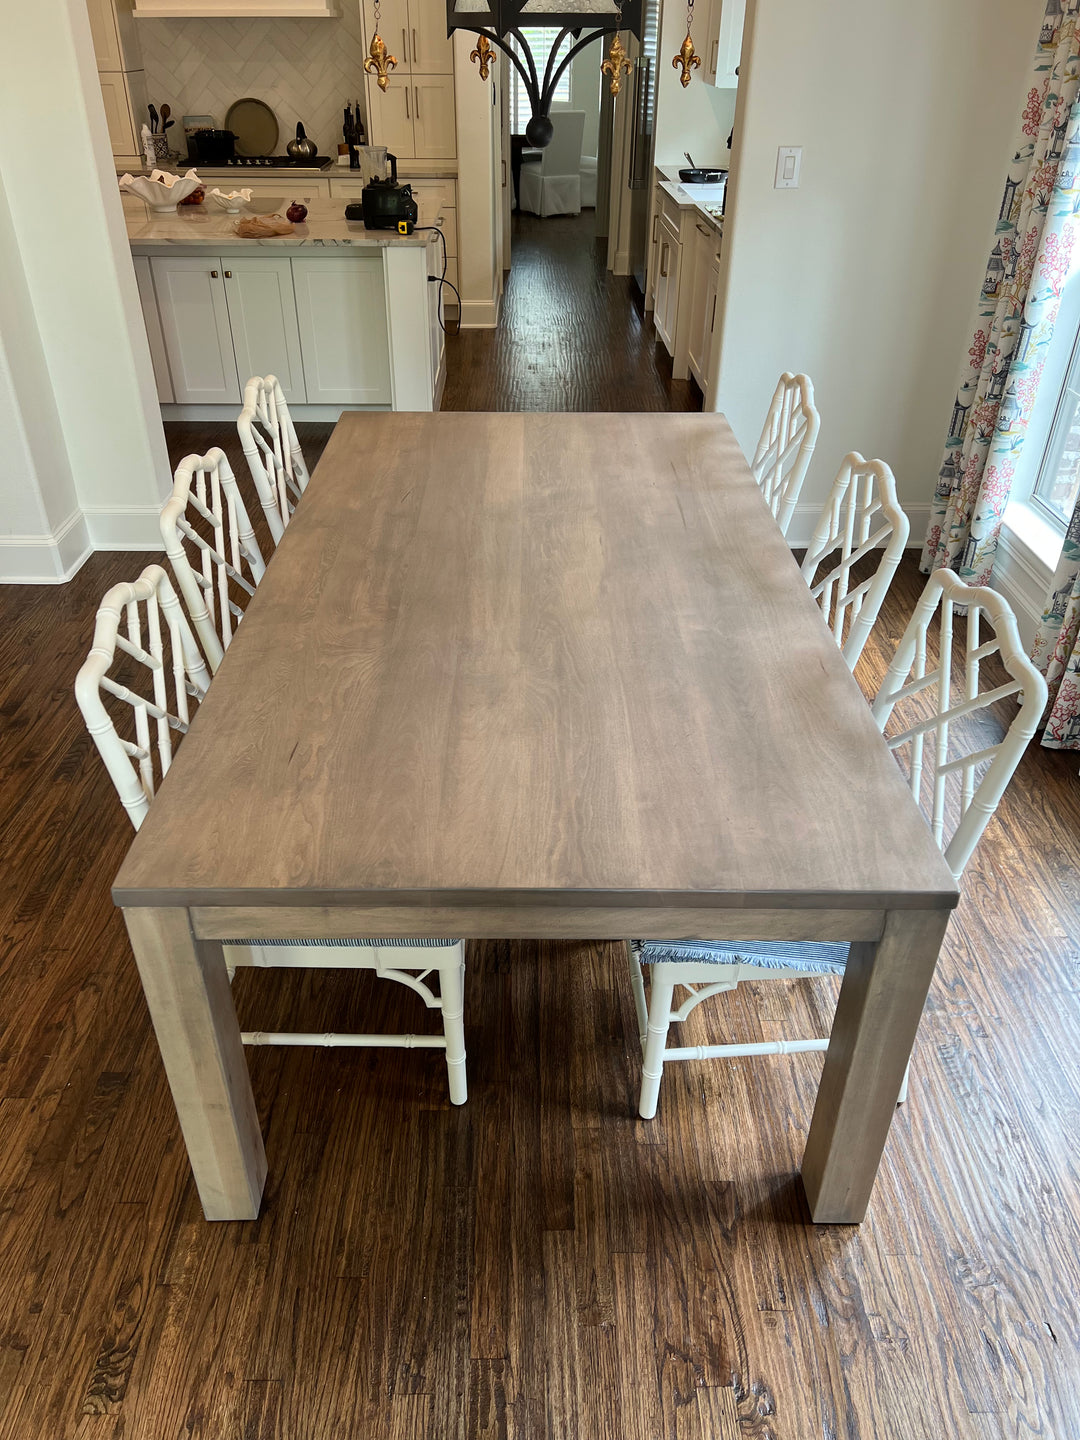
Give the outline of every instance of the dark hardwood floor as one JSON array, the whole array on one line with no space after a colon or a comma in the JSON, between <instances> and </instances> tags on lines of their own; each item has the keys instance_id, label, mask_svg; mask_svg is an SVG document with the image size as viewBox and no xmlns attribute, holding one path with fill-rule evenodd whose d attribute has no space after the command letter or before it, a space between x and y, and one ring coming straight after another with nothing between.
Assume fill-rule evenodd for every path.
<instances>
[{"instance_id":1,"label":"dark hardwood floor","mask_svg":"<svg viewBox=\"0 0 1080 1440\"><path fill-rule=\"evenodd\" d=\"M605 270L607 241L595 239L594 211L587 210L577 217L540 218L525 214L513 216L512 259L498 327L493 330L467 330L447 338L448 375L442 409L473 411L645 411L700 410L703 397L695 382L671 379L671 360L646 320L632 278L614 276Z\"/></svg>"},{"instance_id":2,"label":"dark hardwood floor","mask_svg":"<svg viewBox=\"0 0 1080 1440\"><path fill-rule=\"evenodd\" d=\"M100 593L116 579L137 573L145 557L96 555L67 587L0 589L5 862L0 891L0 1436L5 1440L355 1440L538 1440L573 1436L634 1440L924 1440L1075 1439L1080 1433L1080 1185L1077 1180L1080 896L1078 757L1032 748L971 866L919 1038L909 1103L898 1113L869 1216L861 1228L813 1228L795 1178L821 1062L814 1056L669 1066L654 1123L634 1118L639 1062L622 951L616 943L470 943L466 964L470 1103L451 1110L437 1054L256 1051L250 1060L271 1168L259 1222L203 1223L123 927L108 890L131 833L70 696ZM268 1027L356 1029L361 1010L392 1029L424 1025L408 992L343 973L246 972L235 983L242 1022ZM697 1012L689 1037L773 1037L828 1023L832 984L749 985ZM921 583L906 560L862 670L871 686Z\"/></svg>"}]
</instances>

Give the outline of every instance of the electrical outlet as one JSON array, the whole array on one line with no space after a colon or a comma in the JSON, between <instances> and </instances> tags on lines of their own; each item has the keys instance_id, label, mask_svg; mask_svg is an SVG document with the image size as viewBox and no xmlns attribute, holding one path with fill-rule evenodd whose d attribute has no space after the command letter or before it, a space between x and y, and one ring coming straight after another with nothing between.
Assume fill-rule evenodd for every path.
<instances>
[{"instance_id":1,"label":"electrical outlet","mask_svg":"<svg viewBox=\"0 0 1080 1440\"><path fill-rule=\"evenodd\" d=\"M778 147L774 185L775 189L790 188L798 188L800 183L802 147Z\"/></svg>"}]
</instances>

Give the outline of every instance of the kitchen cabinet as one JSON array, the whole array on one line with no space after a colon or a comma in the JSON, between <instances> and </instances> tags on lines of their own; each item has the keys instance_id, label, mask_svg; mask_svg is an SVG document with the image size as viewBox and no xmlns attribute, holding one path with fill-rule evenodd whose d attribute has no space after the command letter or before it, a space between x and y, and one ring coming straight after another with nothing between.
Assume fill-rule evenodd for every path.
<instances>
[{"instance_id":1,"label":"kitchen cabinet","mask_svg":"<svg viewBox=\"0 0 1080 1440\"><path fill-rule=\"evenodd\" d=\"M389 405L392 399L384 271L381 257L377 254L340 259L325 257L292 260L297 312L308 404Z\"/></svg>"},{"instance_id":2,"label":"kitchen cabinet","mask_svg":"<svg viewBox=\"0 0 1080 1440\"><path fill-rule=\"evenodd\" d=\"M141 125L147 116L145 79L136 28L133 23L131 0L86 0L99 79L113 155L128 169L141 162Z\"/></svg>"},{"instance_id":3,"label":"kitchen cabinet","mask_svg":"<svg viewBox=\"0 0 1080 1440\"><path fill-rule=\"evenodd\" d=\"M371 143L385 146L400 159L453 159L456 154L456 120L453 75L431 75L400 77L392 75L386 93L378 89L369 90L368 112Z\"/></svg>"},{"instance_id":4,"label":"kitchen cabinet","mask_svg":"<svg viewBox=\"0 0 1080 1440\"><path fill-rule=\"evenodd\" d=\"M134 161L138 160L140 143L134 125L134 113L127 76L122 72L99 72L98 78L102 95L111 147L114 157L127 157Z\"/></svg>"},{"instance_id":5,"label":"kitchen cabinet","mask_svg":"<svg viewBox=\"0 0 1080 1440\"><path fill-rule=\"evenodd\" d=\"M705 53L704 79L716 87L730 89L737 88L745 14L746 0L712 0Z\"/></svg>"},{"instance_id":6,"label":"kitchen cabinet","mask_svg":"<svg viewBox=\"0 0 1080 1440\"><path fill-rule=\"evenodd\" d=\"M228 177L207 178L206 182L209 188L217 188L227 192L234 189L251 188L257 208L266 209L271 208L263 202L278 200L282 213L294 200L310 206L313 201L329 199L330 195L330 183L328 179L307 177L290 177L287 171L279 171L276 178L251 178L246 167L231 167Z\"/></svg>"},{"instance_id":7,"label":"kitchen cabinet","mask_svg":"<svg viewBox=\"0 0 1080 1440\"><path fill-rule=\"evenodd\" d=\"M695 221L693 281L690 309L690 330L688 352L689 368L707 400L713 340L715 332L720 259L720 237L712 226L702 221Z\"/></svg>"},{"instance_id":8,"label":"kitchen cabinet","mask_svg":"<svg viewBox=\"0 0 1080 1440\"><path fill-rule=\"evenodd\" d=\"M446 34L446 0L382 0L379 31L397 62L396 75L440 74L451 75L453 71L453 48L451 39Z\"/></svg>"},{"instance_id":9,"label":"kitchen cabinet","mask_svg":"<svg viewBox=\"0 0 1080 1440\"><path fill-rule=\"evenodd\" d=\"M660 214L658 230L658 245L659 249L654 294L654 326L669 352L674 355L679 292L679 286L683 247L678 232L666 215Z\"/></svg>"},{"instance_id":10,"label":"kitchen cabinet","mask_svg":"<svg viewBox=\"0 0 1080 1440\"><path fill-rule=\"evenodd\" d=\"M242 386L252 375L272 373L280 380L286 400L294 404L306 402L306 392L291 261L288 257L223 257L222 263L236 371Z\"/></svg>"},{"instance_id":11,"label":"kitchen cabinet","mask_svg":"<svg viewBox=\"0 0 1080 1440\"><path fill-rule=\"evenodd\" d=\"M290 259L281 257L188 257L164 256L149 261L171 386L170 400L181 404L238 404L243 384L254 374L276 373L288 401L302 404L306 398L302 357ZM159 376L159 399L163 399Z\"/></svg>"},{"instance_id":12,"label":"kitchen cabinet","mask_svg":"<svg viewBox=\"0 0 1080 1440\"><path fill-rule=\"evenodd\" d=\"M335 0L135 0L134 14L140 18L335 18L341 13Z\"/></svg>"},{"instance_id":13,"label":"kitchen cabinet","mask_svg":"<svg viewBox=\"0 0 1080 1440\"><path fill-rule=\"evenodd\" d=\"M241 396L221 260L217 257L195 258L169 256L152 258L150 263L172 381L173 397L177 403L239 404Z\"/></svg>"}]
</instances>

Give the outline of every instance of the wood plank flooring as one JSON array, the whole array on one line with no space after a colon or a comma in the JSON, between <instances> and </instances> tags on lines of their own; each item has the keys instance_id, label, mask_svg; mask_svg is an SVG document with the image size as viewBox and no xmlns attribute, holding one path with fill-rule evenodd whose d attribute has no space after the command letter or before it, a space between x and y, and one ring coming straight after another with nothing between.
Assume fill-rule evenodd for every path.
<instances>
[{"instance_id":1,"label":"wood plank flooring","mask_svg":"<svg viewBox=\"0 0 1080 1440\"><path fill-rule=\"evenodd\" d=\"M607 241L594 238L594 212L589 210L576 217L536 217L524 214L513 216L512 261L497 329L467 331L447 337L448 374L443 410L490 411L647 411L700 410L703 398L694 380L676 381L671 378L671 360L644 314L632 278L612 276L605 268Z\"/></svg>"},{"instance_id":2,"label":"wood plank flooring","mask_svg":"<svg viewBox=\"0 0 1080 1440\"><path fill-rule=\"evenodd\" d=\"M909 1103L898 1113L868 1220L861 1228L814 1229L795 1179L821 1061L813 1056L669 1066L654 1123L634 1118L639 1062L622 950L613 943L471 943L466 960L470 1103L452 1110L437 1054L257 1050L250 1060L271 1169L260 1220L212 1226L203 1222L123 928L107 892L131 833L70 697L98 598L109 583L138 572L144 557L96 555L67 587L0 590L4 869L0 887L0 1437L4 1440L353 1440L535 1440L576 1436L636 1440L900 1440L943 1435L969 1440L1080 1436L1080 1193L1076 1158L1080 1119L1080 889L1078 757L1033 748L970 868L920 1035ZM269 1028L422 1028L426 1018L408 991L342 973L245 972L235 986L242 1023ZM687 1038L773 1037L827 1025L834 987L825 981L745 986L697 1012ZM920 586L908 559L862 670L870 686Z\"/></svg>"}]
</instances>

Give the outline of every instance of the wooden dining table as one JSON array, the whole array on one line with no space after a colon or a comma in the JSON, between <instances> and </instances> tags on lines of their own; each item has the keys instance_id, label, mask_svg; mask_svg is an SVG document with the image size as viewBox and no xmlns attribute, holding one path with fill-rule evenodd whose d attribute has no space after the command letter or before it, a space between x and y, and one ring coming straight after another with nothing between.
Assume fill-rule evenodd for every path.
<instances>
[{"instance_id":1,"label":"wooden dining table","mask_svg":"<svg viewBox=\"0 0 1080 1440\"><path fill-rule=\"evenodd\" d=\"M368 937L801 940L853 941L802 1163L802 1184L815 1222L859 1222L865 1212L957 888L722 416L683 414L348 414L342 417L115 882L206 1218L254 1218L268 1167L222 950L222 940Z\"/></svg>"}]
</instances>

